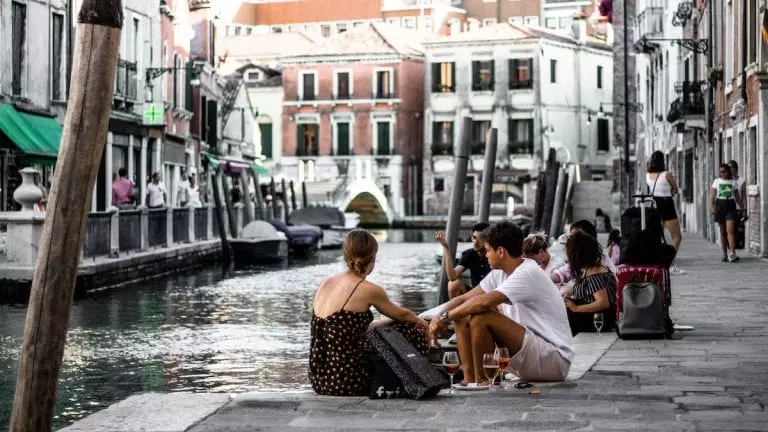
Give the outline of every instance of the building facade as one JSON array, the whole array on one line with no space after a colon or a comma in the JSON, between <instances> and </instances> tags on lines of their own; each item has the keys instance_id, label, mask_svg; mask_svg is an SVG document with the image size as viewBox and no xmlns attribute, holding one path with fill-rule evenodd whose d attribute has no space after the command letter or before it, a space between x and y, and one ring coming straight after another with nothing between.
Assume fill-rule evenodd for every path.
<instances>
[{"instance_id":1,"label":"building facade","mask_svg":"<svg viewBox=\"0 0 768 432\"><path fill-rule=\"evenodd\" d=\"M381 23L375 23L351 30L318 43L308 51L283 58L282 80L284 91L282 122L282 145L281 174L298 181L307 181L310 193L341 208L360 211L362 222L378 223L391 222L393 217L418 213L419 194L418 163L422 156L423 142L422 135L424 58L418 33Z\"/></svg>"},{"instance_id":2,"label":"building facade","mask_svg":"<svg viewBox=\"0 0 768 432\"><path fill-rule=\"evenodd\" d=\"M68 72L71 63L70 59L72 32L68 23L71 18L71 5L65 0L15 0L0 2L0 111L0 205L0 211L14 210L19 206L11 196L21 180L18 170L32 165L42 174L41 182L47 189L58 153L69 85ZM41 28L47 31L36 31Z\"/></svg>"},{"instance_id":3,"label":"building facade","mask_svg":"<svg viewBox=\"0 0 768 432\"><path fill-rule=\"evenodd\" d=\"M609 177L614 151L611 141L612 58L609 44L586 35L586 22L580 21L571 36L538 27L527 27L504 23L457 35L426 42L427 72L425 76L425 102L424 205L426 214L446 214L449 205L462 118L468 115L472 120L470 139L470 163L464 202L464 214L477 214L485 148L491 127L498 130L498 149L491 210L504 209L510 197L518 204L533 205L533 184L527 182L542 167L542 157L552 148L558 149L562 161L580 165L583 178L603 179Z\"/></svg>"}]
</instances>

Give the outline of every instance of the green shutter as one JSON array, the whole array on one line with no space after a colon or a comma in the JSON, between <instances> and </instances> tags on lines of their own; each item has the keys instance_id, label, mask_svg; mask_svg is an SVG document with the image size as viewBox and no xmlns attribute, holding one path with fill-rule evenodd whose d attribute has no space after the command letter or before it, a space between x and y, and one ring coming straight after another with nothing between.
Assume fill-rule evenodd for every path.
<instances>
[{"instance_id":1,"label":"green shutter","mask_svg":"<svg viewBox=\"0 0 768 432\"><path fill-rule=\"evenodd\" d=\"M265 157L271 159L273 156L273 148L272 127L272 123L262 123L259 124L261 135L261 154Z\"/></svg>"},{"instance_id":2,"label":"green shutter","mask_svg":"<svg viewBox=\"0 0 768 432\"><path fill-rule=\"evenodd\" d=\"M337 123L337 150L336 155L341 156L350 156L350 127L349 123Z\"/></svg>"},{"instance_id":3,"label":"green shutter","mask_svg":"<svg viewBox=\"0 0 768 432\"><path fill-rule=\"evenodd\" d=\"M306 148L304 140L305 130L305 124L297 124L296 147L296 156L306 156Z\"/></svg>"},{"instance_id":4,"label":"green shutter","mask_svg":"<svg viewBox=\"0 0 768 432\"><path fill-rule=\"evenodd\" d=\"M377 155L390 155L390 122L377 122Z\"/></svg>"},{"instance_id":5,"label":"green shutter","mask_svg":"<svg viewBox=\"0 0 768 432\"><path fill-rule=\"evenodd\" d=\"M432 92L441 92L441 63L432 63Z\"/></svg>"},{"instance_id":6,"label":"green shutter","mask_svg":"<svg viewBox=\"0 0 768 432\"><path fill-rule=\"evenodd\" d=\"M185 85L186 89L185 94L185 109L190 112L194 112L193 97L193 87L191 83L192 79L193 71L193 62L187 62L187 67L186 81Z\"/></svg>"},{"instance_id":7,"label":"green shutter","mask_svg":"<svg viewBox=\"0 0 768 432\"><path fill-rule=\"evenodd\" d=\"M218 139L218 109L216 100L208 100L207 103L206 116L207 134L206 141L211 149L217 149Z\"/></svg>"}]
</instances>

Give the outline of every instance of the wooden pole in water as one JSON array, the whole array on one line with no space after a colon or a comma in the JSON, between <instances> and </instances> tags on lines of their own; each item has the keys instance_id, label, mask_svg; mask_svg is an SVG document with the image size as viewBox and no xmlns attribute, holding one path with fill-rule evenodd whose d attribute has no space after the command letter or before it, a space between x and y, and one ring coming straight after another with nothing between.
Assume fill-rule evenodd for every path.
<instances>
[{"instance_id":1,"label":"wooden pole in water","mask_svg":"<svg viewBox=\"0 0 768 432\"><path fill-rule=\"evenodd\" d=\"M496 159L497 149L498 130L492 127L489 139L486 145L485 152L484 168L482 176L481 191L479 214L479 222L489 223L492 188L494 180L494 172Z\"/></svg>"},{"instance_id":2,"label":"wooden pole in water","mask_svg":"<svg viewBox=\"0 0 768 432\"><path fill-rule=\"evenodd\" d=\"M261 220L266 220L265 210L265 206L264 201L262 194L258 175L254 169L250 168L251 175L255 188L256 197L258 212L258 214Z\"/></svg>"},{"instance_id":3,"label":"wooden pole in water","mask_svg":"<svg viewBox=\"0 0 768 432\"><path fill-rule=\"evenodd\" d=\"M450 205L446 233L446 239L449 245L450 252L455 258L460 227L468 164L470 149L470 130L472 125L472 121L471 117L465 116L462 121L462 125L458 151L452 197ZM444 266L441 266L441 275L439 291L439 301L441 304L449 300L447 288L448 282L448 277Z\"/></svg>"},{"instance_id":4,"label":"wooden pole in water","mask_svg":"<svg viewBox=\"0 0 768 432\"><path fill-rule=\"evenodd\" d=\"M219 235L221 242L223 263L225 267L228 267L231 259L231 251L226 233L226 227L224 221L224 217L222 203L220 184L220 180L222 167L218 166L212 174L210 175L209 180L212 187L215 210L216 222L218 226Z\"/></svg>"},{"instance_id":5,"label":"wooden pole in water","mask_svg":"<svg viewBox=\"0 0 768 432\"><path fill-rule=\"evenodd\" d=\"M306 182L302 180L302 208L308 208L308 202L307 191Z\"/></svg>"},{"instance_id":6,"label":"wooden pole in water","mask_svg":"<svg viewBox=\"0 0 768 432\"><path fill-rule=\"evenodd\" d=\"M273 219L279 219L279 211L277 205L276 186L275 182L274 177L271 177L270 182L270 192L272 196L272 203Z\"/></svg>"},{"instance_id":7,"label":"wooden pole in water","mask_svg":"<svg viewBox=\"0 0 768 432\"><path fill-rule=\"evenodd\" d=\"M77 37L68 106L57 164L50 194L31 291L19 361L19 366L10 428L12 432L42 432L51 430L57 385L65 344L79 261L92 194L106 140L114 86L123 15L121 0L84 0L78 15Z\"/></svg>"},{"instance_id":8,"label":"wooden pole in water","mask_svg":"<svg viewBox=\"0 0 768 432\"><path fill-rule=\"evenodd\" d=\"M296 211L297 209L297 202L295 192L294 182L292 179L289 184L291 199L292 211Z\"/></svg>"},{"instance_id":9,"label":"wooden pole in water","mask_svg":"<svg viewBox=\"0 0 768 432\"><path fill-rule=\"evenodd\" d=\"M288 219L288 197L285 178L282 178L281 180L282 198L281 202L282 201L284 221L287 225Z\"/></svg>"},{"instance_id":10,"label":"wooden pole in water","mask_svg":"<svg viewBox=\"0 0 768 432\"><path fill-rule=\"evenodd\" d=\"M226 177L220 174L221 186L223 192L224 202L226 207L228 218L227 216L228 223L230 230L230 235L234 238L238 237L236 216L231 196L231 188L227 187Z\"/></svg>"}]
</instances>

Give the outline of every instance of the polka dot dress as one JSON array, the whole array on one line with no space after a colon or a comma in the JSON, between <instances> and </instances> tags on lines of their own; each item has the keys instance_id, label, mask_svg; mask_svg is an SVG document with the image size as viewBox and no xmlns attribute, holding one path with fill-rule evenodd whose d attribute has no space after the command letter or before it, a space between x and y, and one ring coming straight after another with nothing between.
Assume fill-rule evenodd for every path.
<instances>
[{"instance_id":1,"label":"polka dot dress","mask_svg":"<svg viewBox=\"0 0 768 432\"><path fill-rule=\"evenodd\" d=\"M311 334L309 379L314 391L321 395L346 396L359 396L368 394L374 371L369 358L373 350L366 338L365 333L373 318L372 311L358 312L342 310L324 318L320 318L313 315L311 325ZM413 325L397 323L393 325L423 356L427 353L427 340Z\"/></svg>"}]
</instances>

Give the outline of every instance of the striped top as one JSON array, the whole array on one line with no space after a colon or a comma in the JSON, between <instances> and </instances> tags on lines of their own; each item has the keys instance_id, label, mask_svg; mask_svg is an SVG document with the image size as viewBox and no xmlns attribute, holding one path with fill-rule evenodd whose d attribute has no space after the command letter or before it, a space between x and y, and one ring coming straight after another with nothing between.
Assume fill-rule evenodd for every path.
<instances>
[{"instance_id":1,"label":"striped top","mask_svg":"<svg viewBox=\"0 0 768 432\"><path fill-rule=\"evenodd\" d=\"M613 273L609 271L604 273L590 275L583 278L580 278L574 281L573 290L573 298L575 303L580 305L592 303L594 300L593 296L595 292L605 289L607 293L610 305L615 305L616 301L616 279Z\"/></svg>"}]
</instances>

